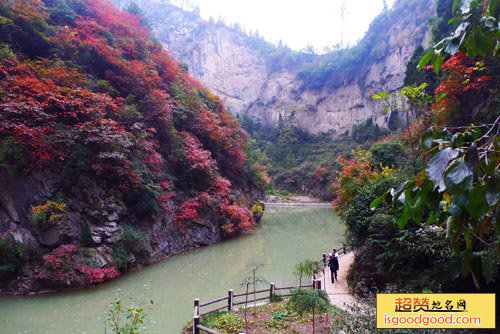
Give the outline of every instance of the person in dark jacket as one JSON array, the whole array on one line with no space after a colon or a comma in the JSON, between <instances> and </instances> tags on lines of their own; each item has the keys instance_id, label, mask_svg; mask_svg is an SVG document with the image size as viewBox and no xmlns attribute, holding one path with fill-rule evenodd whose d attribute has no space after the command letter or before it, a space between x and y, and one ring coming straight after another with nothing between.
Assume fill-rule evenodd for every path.
<instances>
[{"instance_id":1,"label":"person in dark jacket","mask_svg":"<svg viewBox=\"0 0 500 334\"><path fill-rule=\"evenodd\" d=\"M338 259L335 253L331 253L333 254L330 254L329 265L331 273L331 282L334 283L334 279L336 281L338 281L337 276L337 272L339 269L339 264Z\"/></svg>"}]
</instances>

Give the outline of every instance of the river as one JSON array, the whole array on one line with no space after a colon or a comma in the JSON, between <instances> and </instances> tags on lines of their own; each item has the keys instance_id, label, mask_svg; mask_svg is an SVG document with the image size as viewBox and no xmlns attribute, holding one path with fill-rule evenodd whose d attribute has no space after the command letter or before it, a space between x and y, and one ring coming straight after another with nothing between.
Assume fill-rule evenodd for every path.
<instances>
[{"instance_id":1,"label":"river","mask_svg":"<svg viewBox=\"0 0 500 334\"><path fill-rule=\"evenodd\" d=\"M148 334L178 334L185 323L193 315L193 298L200 298L201 302L227 295L228 288L233 288L236 292L244 290L239 285L249 274L248 265L258 263L267 264L257 273L269 282L274 282L279 286L299 283L292 273L294 265L306 259L321 258L321 253L331 251L332 247L342 244L345 227L330 208L306 207L277 207L269 206L260 225L255 231L230 240L177 255L139 271L127 274L120 278L89 289L28 297L0 297L0 334L71 334L75 333L90 334L104 334L104 319L108 304L116 297L123 299L126 304L142 303L148 315L154 322L148 325Z\"/></svg>"}]
</instances>

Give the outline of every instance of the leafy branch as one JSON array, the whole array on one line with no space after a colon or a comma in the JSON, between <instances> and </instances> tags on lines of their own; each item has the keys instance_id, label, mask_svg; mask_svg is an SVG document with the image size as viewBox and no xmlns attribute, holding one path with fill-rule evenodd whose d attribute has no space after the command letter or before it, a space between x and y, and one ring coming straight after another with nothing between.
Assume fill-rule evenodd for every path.
<instances>
[{"instance_id":1,"label":"leafy branch","mask_svg":"<svg viewBox=\"0 0 500 334\"><path fill-rule=\"evenodd\" d=\"M500 116L483 135L480 126L472 126L464 131L452 133L448 129L441 127L434 128L422 135L421 146L432 157L427 168L419 173L416 180L403 183L398 189L392 188L371 203L372 210L385 200L397 215L396 224L403 229L411 219L419 225L424 222L428 225L432 224L445 225L447 229L447 238L450 245L457 255L453 276L472 274L475 283L478 288L483 277L487 284L492 282L495 265L500 255L498 228L499 222L496 218L500 201L500 153Z\"/></svg>"},{"instance_id":2,"label":"leafy branch","mask_svg":"<svg viewBox=\"0 0 500 334\"><path fill-rule=\"evenodd\" d=\"M145 332L147 329L145 323L148 318L143 308L134 305L126 306L121 299L115 299L109 306L108 314L106 318L106 322L111 328L113 334L139 334ZM107 328L105 327L105 333Z\"/></svg>"},{"instance_id":3,"label":"leafy branch","mask_svg":"<svg viewBox=\"0 0 500 334\"><path fill-rule=\"evenodd\" d=\"M455 0L452 9L452 14L457 15L448 22L450 24L457 21L461 23L452 34L442 40L431 48L422 58L418 65L419 71L431 62L437 75L443 63L448 59L453 56L462 48L470 59L479 56L484 57L490 55L495 56L500 49L500 6L498 0L489 0L486 5L483 2L475 0Z\"/></svg>"}]
</instances>

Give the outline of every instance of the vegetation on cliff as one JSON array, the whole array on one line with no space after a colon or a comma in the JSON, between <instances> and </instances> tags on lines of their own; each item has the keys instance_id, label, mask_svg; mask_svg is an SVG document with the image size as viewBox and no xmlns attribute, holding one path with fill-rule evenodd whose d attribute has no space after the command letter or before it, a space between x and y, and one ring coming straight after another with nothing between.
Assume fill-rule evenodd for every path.
<instances>
[{"instance_id":1,"label":"vegetation on cliff","mask_svg":"<svg viewBox=\"0 0 500 334\"><path fill-rule=\"evenodd\" d=\"M145 249L155 250L170 230L180 238L204 217L209 217L218 234L228 236L251 229L255 223L250 210L267 180L264 170L249 159L250 148L247 134L226 110L223 103L188 75L149 34L140 17L120 10L106 0L79 1L1 0L0 5L0 172L4 186L14 179L20 183L39 173L48 173L52 191L20 208L16 200L2 195L0 208L5 210L0 216L1 246L0 275L12 278L20 275L23 266L38 272L35 278L41 282L38 288L43 288L43 280L51 280L53 287L72 286L75 276L85 278L87 284L115 277L123 270L133 254ZM75 214L80 218L71 222L79 232L49 244L52 251L9 231L9 221L19 225L36 239L48 231L64 227ZM96 236L96 227L106 225L111 227L115 236L103 243ZM110 247L112 256L105 256L94 249L98 246ZM40 256L26 258L24 242ZM21 221L13 222L12 210L23 212ZM154 231L145 221L159 222ZM102 194L98 201L92 194L97 192ZM108 260L95 263L95 257Z\"/></svg>"},{"instance_id":2,"label":"vegetation on cliff","mask_svg":"<svg viewBox=\"0 0 500 334\"><path fill-rule=\"evenodd\" d=\"M432 1L428 0L424 1L418 0L408 0L406 1L397 1L392 9L381 13L371 23L369 29L363 38L351 48L343 49L330 52L317 58L315 62L311 62L303 63L297 74L297 78L303 82L302 88L307 89L318 90L323 88L334 89L350 84L355 78L364 78L359 73L368 72L370 64L394 51L389 49L388 39L398 38L396 25L402 17L407 17L413 13L418 15L417 20L424 22L428 18L425 13L427 9L432 8ZM416 31L413 36L416 40L423 39L425 31ZM360 86L363 86L363 82L360 82Z\"/></svg>"},{"instance_id":3,"label":"vegetation on cliff","mask_svg":"<svg viewBox=\"0 0 500 334\"><path fill-rule=\"evenodd\" d=\"M293 121L293 116L286 120L281 120L276 128L264 125L247 114L238 117L242 127L250 134L254 148L254 158L259 164L264 165L271 179L271 183L268 189L269 192L282 195L297 194L308 194L325 201L331 201L335 196L333 184L337 178L337 174L342 168L337 157L352 157L353 151L360 147L369 148L372 143L389 133L387 129L381 128L373 122L371 118L359 125L352 128L352 135L348 132L334 139L329 133L316 135L312 135L298 128Z\"/></svg>"},{"instance_id":4,"label":"vegetation on cliff","mask_svg":"<svg viewBox=\"0 0 500 334\"><path fill-rule=\"evenodd\" d=\"M408 91L416 92L416 86L403 89L400 94L407 97L406 104L387 105L388 109L403 108L414 115L415 122L398 137L394 135L375 144L369 152L359 151L357 160L345 160L337 188L339 196L334 205L348 225L349 241L358 248L355 263L350 275L354 290L362 294L388 289L393 290L446 292L474 290L497 292L500 269L500 237L498 233L498 210L500 189L498 185L498 121L500 113L498 106L498 56L495 51L500 13L498 0L485 1L440 1L451 6L457 18L451 21L459 24L454 34L437 43L419 62L422 68L433 58L433 65L422 70L438 74L428 76L437 86L430 100L425 91L426 85L420 86L420 93L409 97ZM400 147L400 154L393 155L393 145ZM442 33L442 29L433 30Z\"/></svg>"}]
</instances>

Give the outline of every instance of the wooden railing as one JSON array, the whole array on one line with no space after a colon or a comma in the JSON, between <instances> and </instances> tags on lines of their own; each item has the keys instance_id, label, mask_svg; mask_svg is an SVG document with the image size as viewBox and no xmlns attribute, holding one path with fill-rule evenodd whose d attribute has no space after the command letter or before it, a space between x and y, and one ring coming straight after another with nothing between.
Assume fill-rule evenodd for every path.
<instances>
[{"instance_id":1,"label":"wooden railing","mask_svg":"<svg viewBox=\"0 0 500 334\"><path fill-rule=\"evenodd\" d=\"M237 294L234 294L233 289L228 290L228 295L224 297L218 298L201 304L199 299L194 300L193 332L193 334L200 334L200 330L208 333L218 333L215 331L200 325L201 317L208 315L217 311L226 310L230 313L237 306L259 302L270 301L275 297L289 297L292 295L291 290L298 287L305 288L314 288L321 289L321 281L314 279L312 284L297 286L276 287L275 283L271 283L269 289L245 292ZM227 301L224 305L213 308L207 311L201 312L201 309L208 306ZM236 298L240 298L243 297L248 298L249 295L256 296L252 299L248 299L241 301L236 301ZM277 294L278 291L286 291L286 290L290 291L289 293L281 294ZM257 297L257 295L268 294L262 297Z\"/></svg>"},{"instance_id":2,"label":"wooden railing","mask_svg":"<svg viewBox=\"0 0 500 334\"><path fill-rule=\"evenodd\" d=\"M321 289L322 287L321 280L316 278L316 275L313 275L312 284L294 286L276 287L275 283L271 283L269 289L266 289L235 294L234 293L233 289L228 290L227 296L201 303L199 299L194 300L193 333L194 334L200 334L200 331L212 334L217 334L217 332L212 329L204 327L200 323L202 316L206 316L217 311L226 310L230 313L237 306L259 302L270 301L275 297L289 297L292 295L291 290L299 287L306 288ZM323 281L325 279L325 269L328 261L326 253L323 253L323 257L317 262L322 262ZM204 307L210 306L221 302L225 302L224 304L203 312L200 311ZM337 251L339 256L344 254L348 251L345 245ZM243 297L247 298L251 295L255 296L250 300L237 301L234 299ZM281 294L277 295L277 291L286 291L287 289L290 293ZM261 295L263 294L267 294L266 296L257 298L257 295Z\"/></svg>"}]
</instances>

